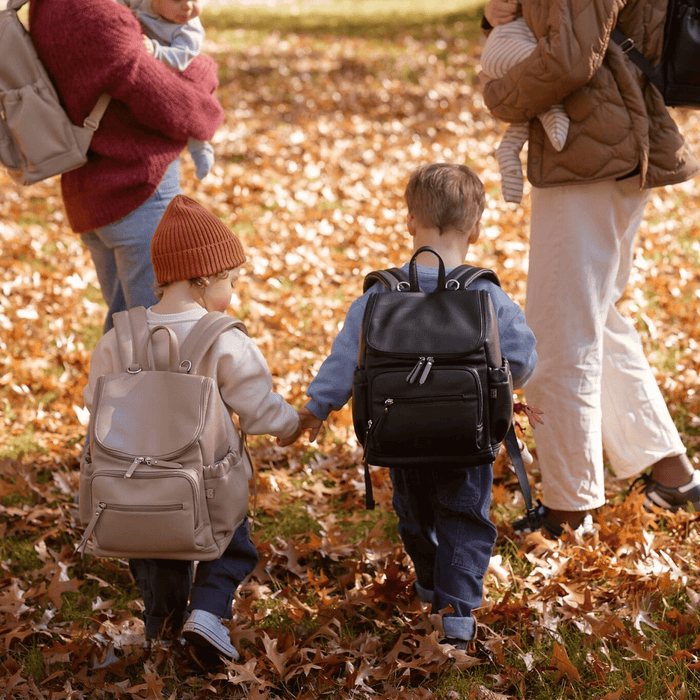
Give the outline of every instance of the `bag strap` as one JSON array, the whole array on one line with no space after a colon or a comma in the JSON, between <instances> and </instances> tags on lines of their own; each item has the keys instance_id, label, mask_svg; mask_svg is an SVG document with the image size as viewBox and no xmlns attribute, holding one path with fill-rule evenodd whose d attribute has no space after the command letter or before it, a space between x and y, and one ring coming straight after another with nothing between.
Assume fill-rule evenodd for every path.
<instances>
[{"instance_id":1,"label":"bag strap","mask_svg":"<svg viewBox=\"0 0 700 700\"><path fill-rule=\"evenodd\" d=\"M633 39L629 37L616 27L611 32L610 37L615 43L619 45L622 51L646 76L653 85L663 94L663 84L658 72L648 59L636 48Z\"/></svg>"},{"instance_id":2,"label":"bag strap","mask_svg":"<svg viewBox=\"0 0 700 700\"><path fill-rule=\"evenodd\" d=\"M91 112L83 121L83 127L88 129L94 133L98 129L101 120L111 100L111 96L105 93L101 94ZM22 0L23 3L26 0Z\"/></svg>"},{"instance_id":3,"label":"bag strap","mask_svg":"<svg viewBox=\"0 0 700 700\"><path fill-rule=\"evenodd\" d=\"M523 462L522 457L514 426L512 424L507 433L504 441L509 454L510 459L516 473L525 502L527 516L530 521L534 522L537 515L539 504L533 507L532 495L530 485L527 476L527 472Z\"/></svg>"},{"instance_id":4,"label":"bag strap","mask_svg":"<svg viewBox=\"0 0 700 700\"><path fill-rule=\"evenodd\" d=\"M391 268L382 270L375 270L366 275L363 285L363 293L367 292L375 283L380 282L383 286L392 291L398 291L401 283L409 284L409 274L400 268ZM479 278L485 278L500 286L500 282L494 270L466 265L460 265L452 270L446 277L445 285L451 280L457 281L460 288L468 288L471 283Z\"/></svg>"},{"instance_id":5,"label":"bag strap","mask_svg":"<svg viewBox=\"0 0 700 700\"><path fill-rule=\"evenodd\" d=\"M11 10L18 11L21 7L29 2L29 0L8 0L5 9L9 9Z\"/></svg>"},{"instance_id":6,"label":"bag strap","mask_svg":"<svg viewBox=\"0 0 700 700\"><path fill-rule=\"evenodd\" d=\"M248 335L245 323L221 312L209 312L199 320L188 334L184 341L180 350L181 368L186 364L188 373L197 374L200 364L206 353L221 334L231 329L236 329ZM258 489L256 468L247 444L247 433L236 426L241 442L241 450L245 452L253 473L253 519L257 512L257 495Z\"/></svg>"},{"instance_id":7,"label":"bag strap","mask_svg":"<svg viewBox=\"0 0 700 700\"><path fill-rule=\"evenodd\" d=\"M500 287L500 282L495 272L491 269L472 266L464 264L455 268L447 275L446 286L452 279L458 283L458 288L467 289L476 279L483 278L491 281Z\"/></svg>"},{"instance_id":8,"label":"bag strap","mask_svg":"<svg viewBox=\"0 0 700 700\"><path fill-rule=\"evenodd\" d=\"M198 372L199 366L206 353L221 334L230 329L236 328L247 335L247 329L243 322L220 312L209 312L199 320L189 333L184 341L180 350L181 365L189 362L188 372L194 374Z\"/></svg>"},{"instance_id":9,"label":"bag strap","mask_svg":"<svg viewBox=\"0 0 700 700\"><path fill-rule=\"evenodd\" d=\"M149 364L146 352L149 333L148 329L146 311L145 307L135 307L131 309L118 312L112 315L118 345L121 370L126 371L131 367L137 366L143 369L147 369Z\"/></svg>"},{"instance_id":10,"label":"bag strap","mask_svg":"<svg viewBox=\"0 0 700 700\"><path fill-rule=\"evenodd\" d=\"M409 279L408 273L399 268L391 268L389 269L372 271L366 275L363 285L363 294L367 291L378 281L391 291L398 291L400 283L404 282L408 285Z\"/></svg>"}]
</instances>

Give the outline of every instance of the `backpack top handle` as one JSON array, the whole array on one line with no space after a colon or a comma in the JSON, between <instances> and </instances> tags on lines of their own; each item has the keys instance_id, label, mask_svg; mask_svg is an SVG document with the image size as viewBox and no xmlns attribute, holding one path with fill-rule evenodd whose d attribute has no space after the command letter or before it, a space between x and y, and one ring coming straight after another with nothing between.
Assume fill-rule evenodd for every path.
<instances>
[{"instance_id":1,"label":"backpack top handle","mask_svg":"<svg viewBox=\"0 0 700 700\"><path fill-rule=\"evenodd\" d=\"M421 246L413 255L409 264L409 280L411 292L421 292L418 280L417 261L417 256L424 252L429 252L433 254L437 257L439 266L437 287L436 291L441 291L445 290L445 283L446 279L444 262L438 252L433 248L429 246Z\"/></svg>"}]
</instances>

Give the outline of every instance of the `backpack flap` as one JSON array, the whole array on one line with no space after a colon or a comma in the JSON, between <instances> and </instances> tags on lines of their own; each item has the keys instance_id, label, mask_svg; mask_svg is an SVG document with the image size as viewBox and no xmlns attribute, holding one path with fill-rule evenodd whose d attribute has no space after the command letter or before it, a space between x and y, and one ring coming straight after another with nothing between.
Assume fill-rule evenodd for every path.
<instances>
[{"instance_id":1,"label":"backpack flap","mask_svg":"<svg viewBox=\"0 0 700 700\"><path fill-rule=\"evenodd\" d=\"M168 460L174 460L196 442L204 426L205 410L209 396L216 389L212 378L173 372L140 371L134 374L123 373L103 376L98 379L95 395L91 428L91 441L106 452L124 460L147 456ZM177 420L173 422L173 416L169 410L169 406L177 406Z\"/></svg>"},{"instance_id":2,"label":"backpack flap","mask_svg":"<svg viewBox=\"0 0 700 700\"><path fill-rule=\"evenodd\" d=\"M480 290L436 292L430 294L407 292L395 294L377 294L368 301L362 328L362 338L368 349L374 352L409 356L439 353L443 355L462 356L484 346L486 325L494 321L493 306L487 291ZM465 336L465 328L473 331ZM499 357L496 367L501 364Z\"/></svg>"}]
</instances>

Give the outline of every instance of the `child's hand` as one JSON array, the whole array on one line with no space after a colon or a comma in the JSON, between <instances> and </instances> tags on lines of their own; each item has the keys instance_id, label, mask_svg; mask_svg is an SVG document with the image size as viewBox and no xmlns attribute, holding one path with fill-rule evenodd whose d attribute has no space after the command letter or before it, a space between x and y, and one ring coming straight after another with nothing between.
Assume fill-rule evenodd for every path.
<instances>
[{"instance_id":1,"label":"child's hand","mask_svg":"<svg viewBox=\"0 0 700 700\"><path fill-rule=\"evenodd\" d=\"M323 424L323 421L315 416L307 409L304 407L298 410L300 421L300 425L301 433L309 429L309 441L314 443Z\"/></svg>"},{"instance_id":2,"label":"child's hand","mask_svg":"<svg viewBox=\"0 0 700 700\"><path fill-rule=\"evenodd\" d=\"M310 430L309 441L314 442L322 426L323 420L316 418L307 408L302 408L297 410L299 417L299 424L297 429L294 434L286 438L277 438L277 444L283 447L293 444L301 435L306 430Z\"/></svg>"},{"instance_id":3,"label":"child's hand","mask_svg":"<svg viewBox=\"0 0 700 700\"><path fill-rule=\"evenodd\" d=\"M144 35L143 36L143 42L147 52L150 55L154 55L154 46L153 42L148 36Z\"/></svg>"}]
</instances>

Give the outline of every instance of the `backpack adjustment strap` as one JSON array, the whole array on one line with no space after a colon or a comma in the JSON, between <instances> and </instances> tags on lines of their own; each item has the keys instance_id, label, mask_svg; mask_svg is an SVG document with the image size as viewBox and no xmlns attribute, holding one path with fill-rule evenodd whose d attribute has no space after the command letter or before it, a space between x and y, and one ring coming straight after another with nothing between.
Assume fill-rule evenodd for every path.
<instances>
[{"instance_id":1,"label":"backpack adjustment strap","mask_svg":"<svg viewBox=\"0 0 700 700\"><path fill-rule=\"evenodd\" d=\"M98 100L91 112L83 121L83 127L87 128L94 132L98 129L102 118L111 99L110 95L103 93L98 99Z\"/></svg>"}]
</instances>

